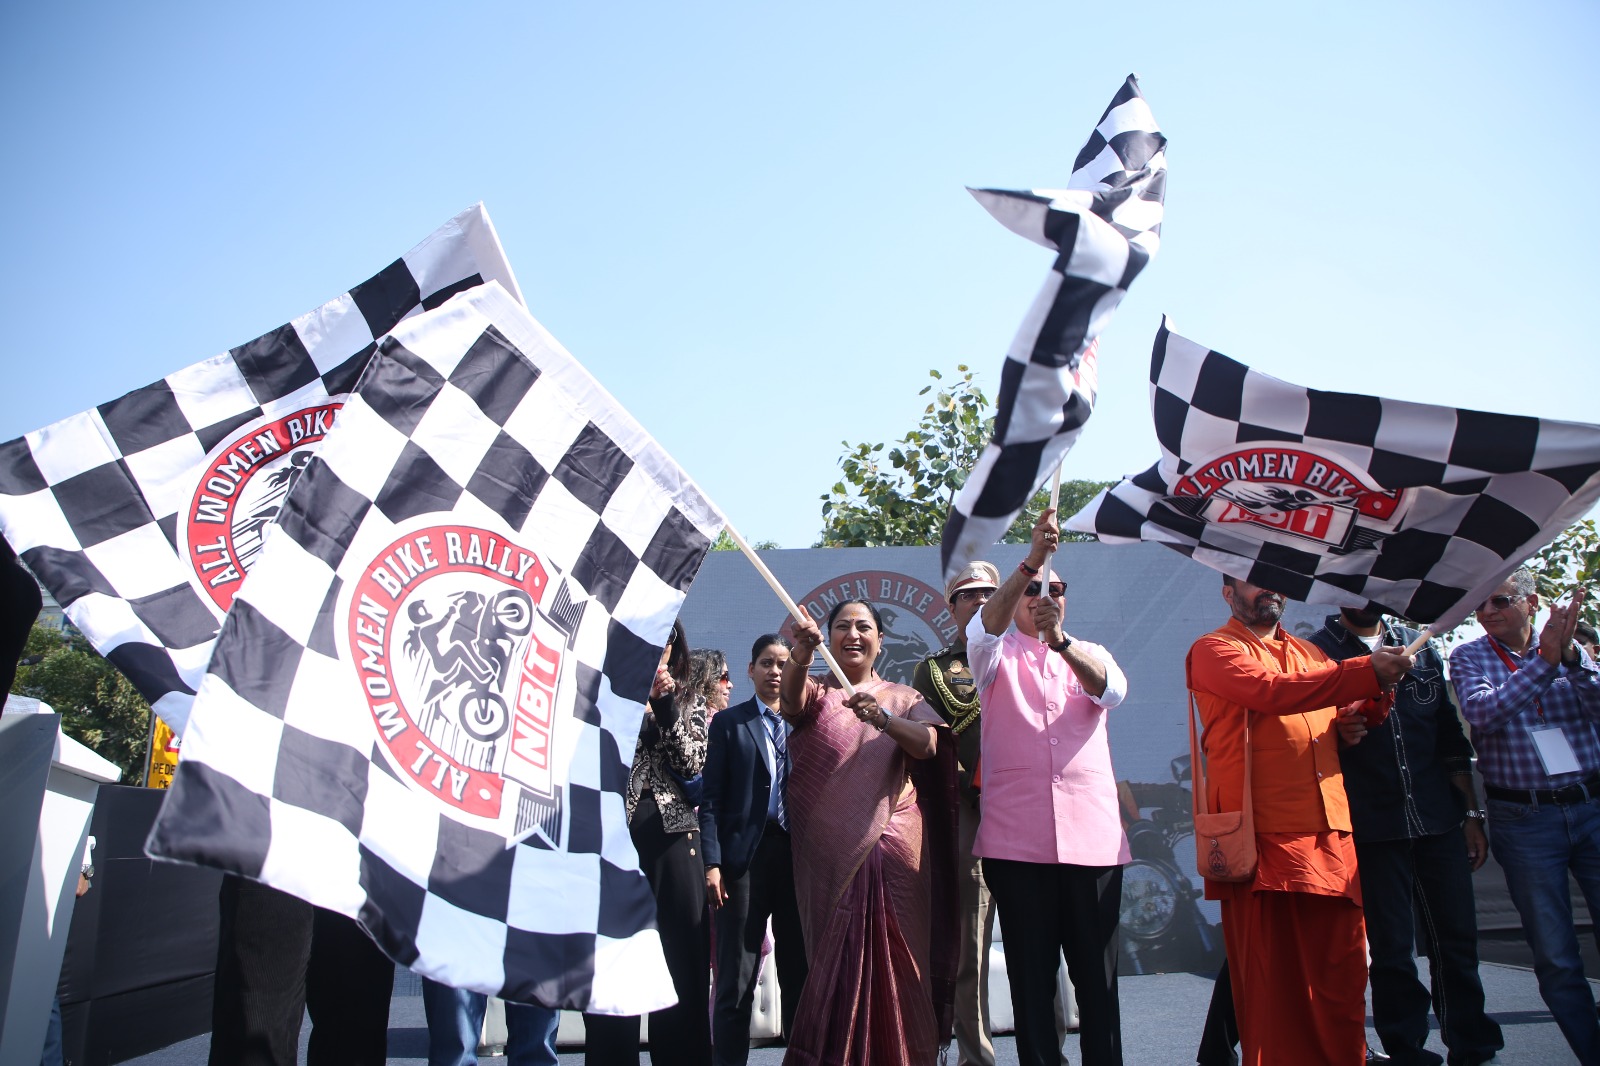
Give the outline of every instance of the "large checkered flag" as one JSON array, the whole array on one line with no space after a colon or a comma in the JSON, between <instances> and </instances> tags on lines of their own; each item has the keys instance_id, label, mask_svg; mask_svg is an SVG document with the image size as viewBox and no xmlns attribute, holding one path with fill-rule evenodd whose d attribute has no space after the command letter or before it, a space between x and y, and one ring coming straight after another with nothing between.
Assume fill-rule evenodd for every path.
<instances>
[{"instance_id":1,"label":"large checkered flag","mask_svg":"<svg viewBox=\"0 0 1600 1066\"><path fill-rule=\"evenodd\" d=\"M1077 158L1066 190L971 190L978 201L1009 229L1060 254L1009 349L1003 367L993 436L949 510L941 541L941 559L946 581L1003 536L1031 495L1057 467L1078 436L1095 402L1097 339L1132 282L1157 251L1165 190L1165 142L1132 74L1128 77Z\"/></svg>"},{"instance_id":2,"label":"large checkered flag","mask_svg":"<svg viewBox=\"0 0 1600 1066\"><path fill-rule=\"evenodd\" d=\"M129 678L164 720L181 732L223 615L303 466L374 350L374 342L407 316L441 304L456 292L495 279L515 293L515 282L485 208L480 203L456 216L382 271L339 297L258 338L107 403L0 446L0 531L91 643Z\"/></svg>"},{"instance_id":3,"label":"large checkered flag","mask_svg":"<svg viewBox=\"0 0 1600 1066\"><path fill-rule=\"evenodd\" d=\"M1600 499L1600 426L1465 410L1304 388L1269 377L1177 335L1164 322L1155 343L1151 367L1151 401L1162 461L1104 492L1068 522L1068 528L1095 533L1106 542L1160 542L1220 571L1303 601L1385 610L1444 632L1459 622L1526 559Z\"/></svg>"},{"instance_id":4,"label":"large checkered flag","mask_svg":"<svg viewBox=\"0 0 1600 1066\"><path fill-rule=\"evenodd\" d=\"M517 1000L604 1013L637 1014L675 1001L654 927L655 905L628 835L623 794L645 703L673 619L723 519L645 431L503 290L489 284L400 326L387 338L302 478L225 621L184 741L184 756L148 845L151 855L221 867L357 919L391 957L436 980Z\"/></svg>"}]
</instances>

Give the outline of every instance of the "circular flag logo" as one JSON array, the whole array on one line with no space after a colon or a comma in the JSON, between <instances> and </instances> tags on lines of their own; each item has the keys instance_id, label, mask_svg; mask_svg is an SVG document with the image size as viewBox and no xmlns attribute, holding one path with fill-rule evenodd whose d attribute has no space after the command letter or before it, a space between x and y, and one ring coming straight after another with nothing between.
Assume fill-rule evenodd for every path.
<instances>
[{"instance_id":1,"label":"circular flag logo","mask_svg":"<svg viewBox=\"0 0 1600 1066\"><path fill-rule=\"evenodd\" d=\"M556 569L536 551L497 532L467 525L440 523L413 529L362 562L359 575L340 595L341 651L358 676L380 745L400 779L462 815L490 821L509 837L537 828L557 847L560 837L561 789L553 779L558 703L566 658L582 607L574 607Z\"/></svg>"},{"instance_id":2,"label":"circular flag logo","mask_svg":"<svg viewBox=\"0 0 1600 1066\"><path fill-rule=\"evenodd\" d=\"M210 452L178 528L180 552L189 565L192 582L214 607L219 618L228 610L237 589L261 550L265 534L277 517L283 501L312 455L310 448L327 433L341 404L329 403L300 410L269 422L255 422L236 430Z\"/></svg>"}]
</instances>

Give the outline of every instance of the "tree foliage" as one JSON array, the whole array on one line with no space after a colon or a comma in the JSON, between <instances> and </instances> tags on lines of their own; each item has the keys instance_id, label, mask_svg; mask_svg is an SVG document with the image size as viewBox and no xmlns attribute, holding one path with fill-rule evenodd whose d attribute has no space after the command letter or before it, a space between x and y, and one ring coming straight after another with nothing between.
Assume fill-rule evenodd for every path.
<instances>
[{"instance_id":1,"label":"tree foliage","mask_svg":"<svg viewBox=\"0 0 1600 1066\"><path fill-rule=\"evenodd\" d=\"M1600 533L1593 519L1583 519L1571 526L1535 555L1527 564L1535 577L1541 602L1547 604L1555 602L1576 586L1588 586L1591 596L1600 592L1595 586L1600 582ZM1600 606L1591 598L1585 602L1582 613L1583 620L1593 625L1600 625Z\"/></svg>"},{"instance_id":2,"label":"tree foliage","mask_svg":"<svg viewBox=\"0 0 1600 1066\"><path fill-rule=\"evenodd\" d=\"M32 627L12 690L16 694L41 700L62 715L64 732L123 769L123 783L138 783L144 765L151 713L149 705L118 670L96 652L79 632L37 623Z\"/></svg>"},{"instance_id":3,"label":"tree foliage","mask_svg":"<svg viewBox=\"0 0 1600 1066\"><path fill-rule=\"evenodd\" d=\"M927 545L938 544L949 508L992 434L994 420L988 398L973 380L973 372L964 364L955 368L960 376L948 382L938 370L928 371L935 383L923 387L918 395L934 394L918 424L892 443L842 443L841 478L821 500L824 525L818 547L846 547ZM1059 511L1069 517L1111 482L1062 481ZM1048 493L1042 490L1033 497L1003 538L1004 543L1024 543L1040 511L1047 505ZM1091 534L1063 533L1063 540L1094 540Z\"/></svg>"},{"instance_id":4,"label":"tree foliage","mask_svg":"<svg viewBox=\"0 0 1600 1066\"><path fill-rule=\"evenodd\" d=\"M737 545L726 529L723 529L711 546L710 551L735 551L739 550ZM748 541L752 549L759 551L778 549L780 545L774 540L754 540Z\"/></svg>"}]
</instances>

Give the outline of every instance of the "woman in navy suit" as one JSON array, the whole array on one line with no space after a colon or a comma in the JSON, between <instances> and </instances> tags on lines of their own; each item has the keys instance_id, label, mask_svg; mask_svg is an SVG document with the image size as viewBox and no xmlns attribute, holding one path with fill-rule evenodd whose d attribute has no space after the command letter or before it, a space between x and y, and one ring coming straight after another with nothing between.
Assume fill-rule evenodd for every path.
<instances>
[{"instance_id":1,"label":"woman in navy suit","mask_svg":"<svg viewBox=\"0 0 1600 1066\"><path fill-rule=\"evenodd\" d=\"M717 971L712 1023L715 1063L742 1066L747 1061L749 1028L755 988L760 970L760 951L770 915L774 929L784 1031L787 1035L807 972L783 799L787 765L787 726L777 714L779 684L789 655L788 641L776 634L765 634L754 643L749 670L756 696L717 714L710 725L699 816L706 859L706 896L715 912Z\"/></svg>"}]
</instances>

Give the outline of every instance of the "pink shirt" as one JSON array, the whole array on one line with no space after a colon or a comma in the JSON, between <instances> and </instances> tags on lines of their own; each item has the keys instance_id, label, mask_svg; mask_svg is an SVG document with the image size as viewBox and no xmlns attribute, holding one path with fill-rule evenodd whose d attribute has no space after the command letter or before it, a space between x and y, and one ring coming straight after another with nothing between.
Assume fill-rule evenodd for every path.
<instances>
[{"instance_id":1,"label":"pink shirt","mask_svg":"<svg viewBox=\"0 0 1600 1066\"><path fill-rule=\"evenodd\" d=\"M1012 626L1000 637L984 630L980 611L967 628L968 659L981 699L982 816L973 853L978 856L1029 862L1105 866L1127 863L1131 857L1122 822L1106 727L1106 712L1120 703L1126 694L1127 680L1107 650L1095 644L1074 641L1104 665L1108 677L1105 692L1098 699L1086 693L1065 659Z\"/></svg>"}]
</instances>

